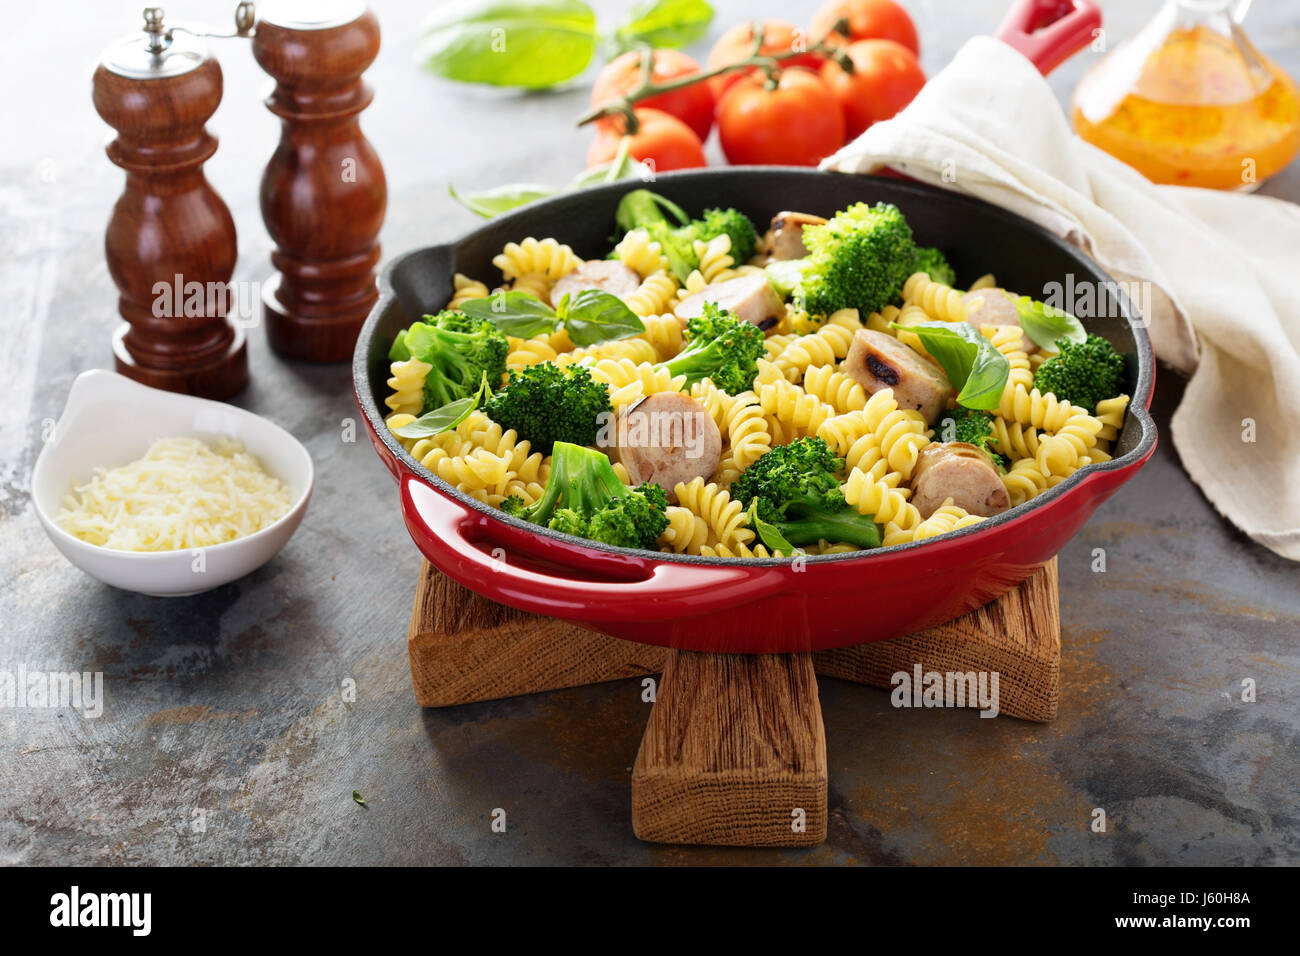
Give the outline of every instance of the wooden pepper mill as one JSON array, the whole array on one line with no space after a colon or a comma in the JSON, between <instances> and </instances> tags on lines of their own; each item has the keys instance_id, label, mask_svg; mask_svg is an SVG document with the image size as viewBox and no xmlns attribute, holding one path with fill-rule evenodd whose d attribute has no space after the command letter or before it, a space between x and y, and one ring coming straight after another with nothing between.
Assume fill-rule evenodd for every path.
<instances>
[{"instance_id":1,"label":"wooden pepper mill","mask_svg":"<svg viewBox=\"0 0 1300 956\"><path fill-rule=\"evenodd\" d=\"M203 164L217 149L217 141L204 127L222 99L222 70L199 36L165 29L162 9L148 8L143 34L125 38L106 49L93 75L93 102L100 116L118 133L106 149L111 161L126 171L126 184L109 220L105 243L109 271L120 292L119 311L125 322L112 338L117 371L150 386L218 399L233 397L248 381L245 333L228 315L232 289L229 284L236 262L236 232L230 210L204 177Z\"/></svg>"},{"instance_id":2,"label":"wooden pepper mill","mask_svg":"<svg viewBox=\"0 0 1300 956\"><path fill-rule=\"evenodd\" d=\"M260 205L269 234L276 245L271 261L278 273L263 289L264 316L270 345L281 355L323 363L350 360L358 331L378 297L374 273L381 254L377 238L386 210L386 181L380 160L360 130L359 115L374 95L360 77L379 52L379 21L359 0L330 2L276 2L261 5L252 49L257 63L277 82L266 104L282 121L282 138L263 175Z\"/></svg>"}]
</instances>

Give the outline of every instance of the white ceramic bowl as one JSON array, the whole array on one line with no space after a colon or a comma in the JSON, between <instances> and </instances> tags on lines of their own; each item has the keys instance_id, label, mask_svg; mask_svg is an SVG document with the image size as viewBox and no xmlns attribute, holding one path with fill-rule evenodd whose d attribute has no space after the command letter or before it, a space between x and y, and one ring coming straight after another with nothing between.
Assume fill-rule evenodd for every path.
<instances>
[{"instance_id":1,"label":"white ceramic bowl","mask_svg":"<svg viewBox=\"0 0 1300 956\"><path fill-rule=\"evenodd\" d=\"M76 377L52 438L38 456L32 476L32 498L40 520L53 543L73 564L104 583L153 596L180 596L202 593L244 576L267 562L285 545L303 518L314 483L314 468L306 448L286 430L257 415L223 403L150 388L107 370L90 370ZM240 539L203 548L201 562L190 549L164 552L119 551L90 544L64 531L56 522L63 496L92 476L96 466L117 467L142 457L154 441L166 437L197 437L210 441L222 436L239 439L271 475L288 485L292 504L288 512L272 525Z\"/></svg>"}]
</instances>

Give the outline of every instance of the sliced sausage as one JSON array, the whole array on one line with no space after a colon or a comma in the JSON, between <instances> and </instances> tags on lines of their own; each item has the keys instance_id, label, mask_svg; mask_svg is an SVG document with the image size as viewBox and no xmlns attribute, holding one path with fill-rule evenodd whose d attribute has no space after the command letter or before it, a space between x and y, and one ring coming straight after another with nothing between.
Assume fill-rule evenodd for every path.
<instances>
[{"instance_id":1,"label":"sliced sausage","mask_svg":"<svg viewBox=\"0 0 1300 956\"><path fill-rule=\"evenodd\" d=\"M911 478L912 502L924 518L928 518L949 498L968 513L987 517L1006 511L1010 505L1009 495L997 471L986 453L975 446L964 442L933 443L922 450Z\"/></svg>"},{"instance_id":2,"label":"sliced sausage","mask_svg":"<svg viewBox=\"0 0 1300 956\"><path fill-rule=\"evenodd\" d=\"M670 502L676 503L674 489L677 483L688 483L696 477L710 478L716 472L721 456L722 442L719 428L703 405L688 395L678 392L662 392L647 397L626 409L617 418L615 457L624 464L632 483L639 484L646 482L659 484L665 491Z\"/></svg>"},{"instance_id":3,"label":"sliced sausage","mask_svg":"<svg viewBox=\"0 0 1300 956\"><path fill-rule=\"evenodd\" d=\"M887 333L864 329L856 331L849 353L844 362L844 371L870 394L889 387L900 407L920 411L928 426L933 426L945 409L952 390L942 368Z\"/></svg>"},{"instance_id":4,"label":"sliced sausage","mask_svg":"<svg viewBox=\"0 0 1300 956\"><path fill-rule=\"evenodd\" d=\"M803 231L805 227L823 225L828 221L824 218L802 212L782 211L772 218L769 231L765 237L765 246L767 254L773 259L787 260L802 259L808 255L808 251L803 241Z\"/></svg>"},{"instance_id":5,"label":"sliced sausage","mask_svg":"<svg viewBox=\"0 0 1300 956\"><path fill-rule=\"evenodd\" d=\"M679 318L685 320L701 316L705 302L713 302L737 318L766 330L774 326L784 314L784 303L765 275L755 274L738 277L710 285L679 302L673 312Z\"/></svg>"},{"instance_id":6,"label":"sliced sausage","mask_svg":"<svg viewBox=\"0 0 1300 956\"><path fill-rule=\"evenodd\" d=\"M967 321L977 328L982 325L1011 325L1022 327L1014 302L1008 298L1005 290L994 286L965 293L963 299L968 311ZM1038 345L1026 335L1022 335L1020 348L1027 353L1038 352Z\"/></svg>"},{"instance_id":7,"label":"sliced sausage","mask_svg":"<svg viewBox=\"0 0 1300 956\"><path fill-rule=\"evenodd\" d=\"M558 307L565 294L575 296L582 291L594 289L608 292L618 297L623 298L635 291L640 285L640 275L619 260L588 260L574 270L556 281L551 290L550 297L552 306Z\"/></svg>"}]
</instances>

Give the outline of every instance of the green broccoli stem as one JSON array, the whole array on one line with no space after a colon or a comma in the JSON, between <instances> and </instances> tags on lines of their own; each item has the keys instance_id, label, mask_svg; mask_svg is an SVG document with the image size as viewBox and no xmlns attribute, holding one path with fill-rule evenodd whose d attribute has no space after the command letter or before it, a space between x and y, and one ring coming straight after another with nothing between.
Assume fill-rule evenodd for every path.
<instances>
[{"instance_id":1,"label":"green broccoli stem","mask_svg":"<svg viewBox=\"0 0 1300 956\"><path fill-rule=\"evenodd\" d=\"M821 540L847 543L864 549L881 547L881 540L878 527L870 517L861 515L853 507L848 506L836 512L815 511L801 517L772 522L791 544L797 547L816 543Z\"/></svg>"},{"instance_id":2,"label":"green broccoli stem","mask_svg":"<svg viewBox=\"0 0 1300 956\"><path fill-rule=\"evenodd\" d=\"M609 500L629 494L631 490L621 482L606 456L600 451L565 442L556 442L553 449L550 474L541 498L527 510L531 521L545 525L558 509L568 509L587 515L602 508Z\"/></svg>"},{"instance_id":3,"label":"green broccoli stem","mask_svg":"<svg viewBox=\"0 0 1300 956\"><path fill-rule=\"evenodd\" d=\"M676 356L659 364L655 367L666 369L672 377L687 375L686 388L709 376L728 359L715 339L694 348L690 345Z\"/></svg>"}]
</instances>

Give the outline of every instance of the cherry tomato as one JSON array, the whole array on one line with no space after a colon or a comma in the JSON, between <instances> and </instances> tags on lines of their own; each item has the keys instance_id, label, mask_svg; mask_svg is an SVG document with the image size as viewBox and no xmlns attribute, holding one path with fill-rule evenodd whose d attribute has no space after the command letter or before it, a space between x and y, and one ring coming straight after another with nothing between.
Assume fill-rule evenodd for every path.
<instances>
[{"instance_id":1,"label":"cherry tomato","mask_svg":"<svg viewBox=\"0 0 1300 956\"><path fill-rule=\"evenodd\" d=\"M680 119L703 141L707 139L712 126L715 103L711 88L707 82L701 82L639 101L636 106L660 110ZM620 55L605 66L596 79L592 93L592 105L597 106L629 92L638 86L641 79L641 52L634 50ZM653 51L652 81L662 83L700 71L699 63L686 54L676 50L662 49Z\"/></svg>"},{"instance_id":2,"label":"cherry tomato","mask_svg":"<svg viewBox=\"0 0 1300 956\"><path fill-rule=\"evenodd\" d=\"M814 41L826 34L839 19L845 19L849 22L850 41L878 38L892 40L908 48L911 52L919 57L919 41L914 23L905 10L892 0L829 0L815 12L810 25L810 35Z\"/></svg>"},{"instance_id":3,"label":"cherry tomato","mask_svg":"<svg viewBox=\"0 0 1300 956\"><path fill-rule=\"evenodd\" d=\"M629 154L637 159L650 164L658 172L705 166L707 163L700 138L682 121L660 110L638 107L633 110L639 124L637 132L630 137ZM626 122L624 117L613 117L607 125L599 128L587 155L588 168L613 160L617 154Z\"/></svg>"},{"instance_id":4,"label":"cherry tomato","mask_svg":"<svg viewBox=\"0 0 1300 956\"><path fill-rule=\"evenodd\" d=\"M735 164L813 165L840 147L844 141L843 115L834 96L816 74L804 69L790 69L782 72L776 89L766 89L763 76L745 76L732 85L719 104L717 117L721 146L728 160Z\"/></svg>"},{"instance_id":5,"label":"cherry tomato","mask_svg":"<svg viewBox=\"0 0 1300 956\"><path fill-rule=\"evenodd\" d=\"M738 62L751 56L754 38L751 23L742 23L731 28L719 38L710 52L705 66L710 70L724 65ZM775 55L791 52L797 43L805 45L810 41L801 29L784 21L766 20L763 24L763 40L760 52L766 55ZM737 71L712 78L708 81L712 89L715 101L720 103L723 95L744 73ZM821 56L807 53L780 62L783 67L801 66L814 70L819 69L825 59Z\"/></svg>"},{"instance_id":6,"label":"cherry tomato","mask_svg":"<svg viewBox=\"0 0 1300 956\"><path fill-rule=\"evenodd\" d=\"M853 139L874 123L892 117L910 102L924 85L927 80L915 56L905 47L891 40L871 39L852 42L845 48L855 67L853 74L846 73L835 62L827 62L822 69L821 77L840 105L843 112L846 136Z\"/></svg>"}]
</instances>

